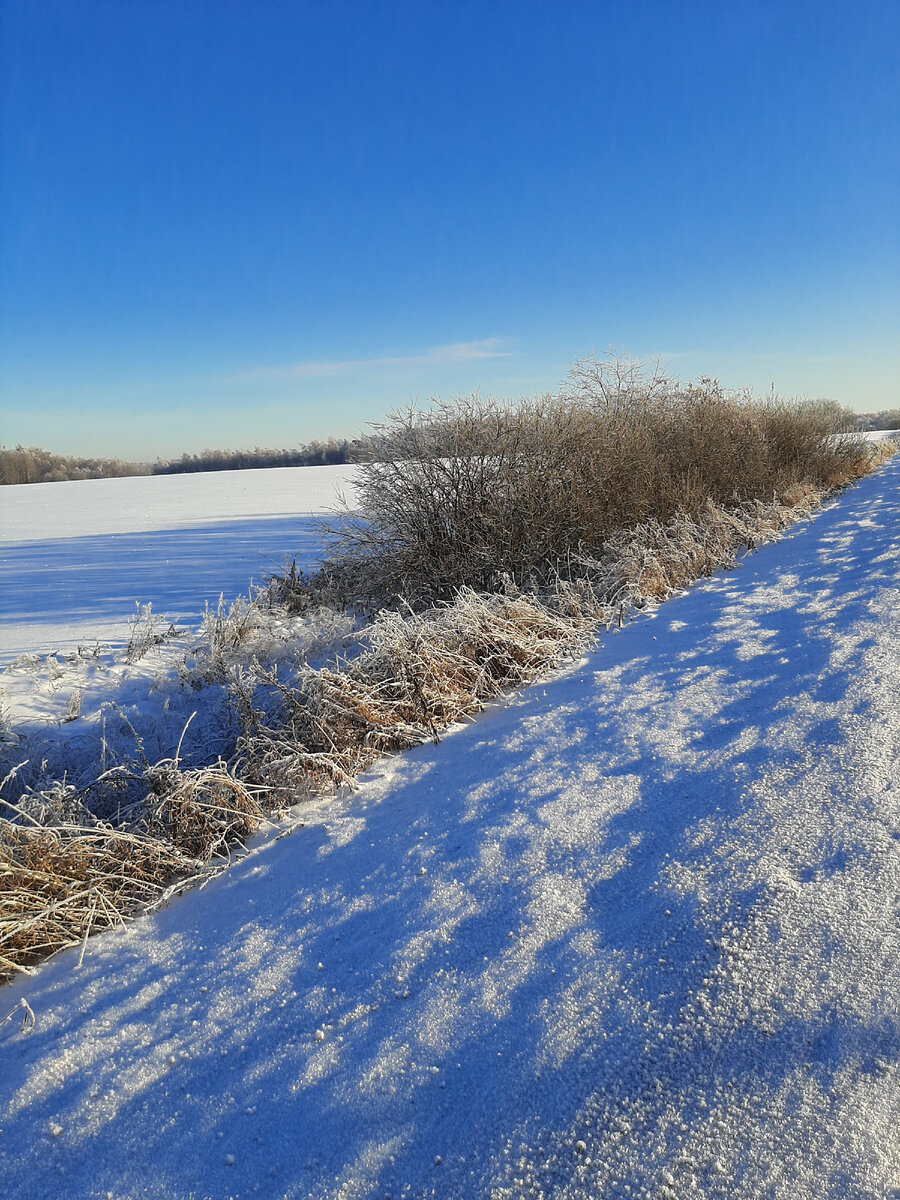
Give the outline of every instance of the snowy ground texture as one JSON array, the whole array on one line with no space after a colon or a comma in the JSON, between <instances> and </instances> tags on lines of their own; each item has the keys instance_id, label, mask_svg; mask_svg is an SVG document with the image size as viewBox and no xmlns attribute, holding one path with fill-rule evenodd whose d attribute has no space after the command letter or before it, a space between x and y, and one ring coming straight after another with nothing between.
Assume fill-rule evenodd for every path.
<instances>
[{"instance_id":1,"label":"snowy ground texture","mask_svg":"<svg viewBox=\"0 0 900 1200\"><path fill-rule=\"evenodd\" d=\"M605 638L596 653L443 740L386 762L352 795L306 807L292 836L262 838L224 875L122 933L90 940L81 967L69 951L0 993L0 1018L25 996L36 1020L21 1030L22 1008L0 1031L0 1194L18 1197L438 1197L869 1198L900 1197L900 455L784 540Z\"/></svg>"}]
</instances>

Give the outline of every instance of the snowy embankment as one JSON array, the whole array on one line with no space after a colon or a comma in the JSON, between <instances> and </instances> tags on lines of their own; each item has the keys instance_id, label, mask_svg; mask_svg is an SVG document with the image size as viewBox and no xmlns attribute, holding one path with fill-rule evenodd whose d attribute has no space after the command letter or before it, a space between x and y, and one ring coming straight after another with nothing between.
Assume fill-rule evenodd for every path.
<instances>
[{"instance_id":1,"label":"snowy embankment","mask_svg":"<svg viewBox=\"0 0 900 1200\"><path fill-rule=\"evenodd\" d=\"M900 457L783 540L604 639L595 654L443 740L382 763L354 794L306 806L291 837L261 839L221 878L124 930L65 954L0 992L7 1012L26 997L35 1025L23 1007L0 1030L0 1192L21 1197L407 1197L883 1197L900 1187L900 607Z\"/></svg>"}]
</instances>

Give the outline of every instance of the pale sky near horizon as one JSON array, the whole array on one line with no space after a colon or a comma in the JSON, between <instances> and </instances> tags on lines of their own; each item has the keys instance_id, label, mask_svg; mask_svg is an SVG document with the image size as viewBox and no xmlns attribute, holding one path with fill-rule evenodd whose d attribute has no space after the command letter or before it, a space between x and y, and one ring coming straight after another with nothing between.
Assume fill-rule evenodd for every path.
<instances>
[{"instance_id":1,"label":"pale sky near horizon","mask_svg":"<svg viewBox=\"0 0 900 1200\"><path fill-rule=\"evenodd\" d=\"M860 411L900 406L900 166L900 7L895 0L741 0L595 0L443 0L145 0L0 0L0 443L40 445L57 452L147 459L215 447L288 446L326 435L350 436L409 399L481 390L510 396L554 389L574 359L611 346L638 356L660 354L677 377L713 374L730 387L831 398Z\"/></svg>"}]
</instances>

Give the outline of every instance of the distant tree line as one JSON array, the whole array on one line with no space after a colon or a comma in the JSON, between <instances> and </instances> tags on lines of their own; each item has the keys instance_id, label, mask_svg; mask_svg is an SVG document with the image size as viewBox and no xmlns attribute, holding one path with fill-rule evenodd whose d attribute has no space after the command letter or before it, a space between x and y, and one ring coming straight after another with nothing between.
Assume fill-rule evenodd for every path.
<instances>
[{"instance_id":1,"label":"distant tree line","mask_svg":"<svg viewBox=\"0 0 900 1200\"><path fill-rule=\"evenodd\" d=\"M71 457L57 455L37 447L24 447L19 445L14 448L0 447L0 484L13 484L55 482L69 480L94 479L141 475L150 474L150 465L111 459Z\"/></svg>"},{"instance_id":2,"label":"distant tree line","mask_svg":"<svg viewBox=\"0 0 900 1200\"><path fill-rule=\"evenodd\" d=\"M253 450L234 451L230 450L205 450L200 454L184 454L177 460L155 463L152 468L152 474L167 474L320 465L337 465L351 462L356 443L330 438L324 442L316 440L291 450L280 450L257 447Z\"/></svg>"},{"instance_id":3,"label":"distant tree line","mask_svg":"<svg viewBox=\"0 0 900 1200\"><path fill-rule=\"evenodd\" d=\"M361 442L330 438L325 441L316 440L293 449L278 450L258 447L253 450L205 450L200 454L184 454L178 459L170 461L160 460L152 464L129 462L116 459L86 458L58 455L36 447L0 448L0 484L40 483L73 480L279 467L344 464L353 461L362 446Z\"/></svg>"},{"instance_id":4,"label":"distant tree line","mask_svg":"<svg viewBox=\"0 0 900 1200\"><path fill-rule=\"evenodd\" d=\"M878 430L900 430L900 408L870 412L872 413L855 414L856 422L856 428L861 431Z\"/></svg>"}]
</instances>

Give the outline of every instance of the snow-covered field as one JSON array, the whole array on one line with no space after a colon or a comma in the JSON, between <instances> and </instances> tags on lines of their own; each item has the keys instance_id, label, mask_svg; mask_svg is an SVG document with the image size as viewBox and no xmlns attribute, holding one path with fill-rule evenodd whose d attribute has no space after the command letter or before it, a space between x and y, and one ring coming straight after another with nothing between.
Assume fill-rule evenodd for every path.
<instances>
[{"instance_id":1,"label":"snow-covered field","mask_svg":"<svg viewBox=\"0 0 900 1200\"><path fill-rule=\"evenodd\" d=\"M302 827L258 839L228 872L157 914L87 943L82 963L68 951L0 993L0 1020L24 998L30 1004L0 1028L0 1194L21 1197L442 1197L879 1198L900 1195L900 564L900 455L783 540L610 635L585 659L432 745L384 762L354 793L297 810ZM197 568L211 599L234 588L219 548ZM12 601L20 629L40 601L39 542L30 539L35 594ZM106 574L127 583L114 539L127 530L103 527ZM90 621L55 610L46 621L85 631ZM205 597L185 582L185 609Z\"/></svg>"},{"instance_id":2,"label":"snow-covered field","mask_svg":"<svg viewBox=\"0 0 900 1200\"><path fill-rule=\"evenodd\" d=\"M153 761L173 754L189 719L193 722L182 749L186 761L209 761L232 748L225 688L207 688L199 698L188 683L197 683L210 652L201 627L206 604L214 611L221 595L228 604L292 558L304 569L316 565L323 543L317 520L344 496L353 497L351 466L240 471L16 486L1 488L0 607L0 734L4 724L21 739L8 753L0 752L6 770L27 758L29 783L64 777L77 787L98 774L101 752L107 765L133 757L138 734ZM271 649L288 639L293 654L339 636L349 621L314 628L299 618L290 622L272 620L265 633ZM138 643L149 632L165 633L172 622L180 635L129 663L125 650L133 635ZM246 646L247 661L265 649L258 638Z\"/></svg>"},{"instance_id":3,"label":"snow-covered field","mask_svg":"<svg viewBox=\"0 0 900 1200\"><path fill-rule=\"evenodd\" d=\"M321 547L313 515L331 508L342 491L352 498L352 467L340 466L158 476L3 487L0 499L0 667L24 653L72 652L81 642L123 642L137 604L152 604L152 610L179 622L196 622L207 600L214 607L220 594L231 600L291 556L303 567L313 564Z\"/></svg>"}]
</instances>

